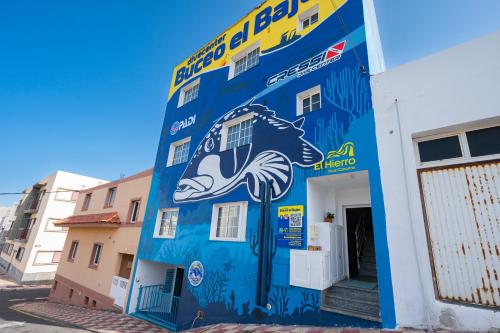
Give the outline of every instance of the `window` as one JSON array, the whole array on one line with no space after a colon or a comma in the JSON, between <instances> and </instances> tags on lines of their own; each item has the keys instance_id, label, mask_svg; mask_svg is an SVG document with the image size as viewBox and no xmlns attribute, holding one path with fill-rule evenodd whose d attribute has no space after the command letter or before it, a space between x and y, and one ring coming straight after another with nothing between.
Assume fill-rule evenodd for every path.
<instances>
[{"instance_id":1,"label":"window","mask_svg":"<svg viewBox=\"0 0 500 333\"><path fill-rule=\"evenodd\" d=\"M72 202L76 202L78 195L78 191L73 190L69 189L59 188L56 191L55 200Z\"/></svg>"},{"instance_id":2,"label":"window","mask_svg":"<svg viewBox=\"0 0 500 333\"><path fill-rule=\"evenodd\" d=\"M299 17L298 31L300 31L309 27L318 22L319 19L318 6L316 5L299 15L298 19Z\"/></svg>"},{"instance_id":3,"label":"window","mask_svg":"<svg viewBox=\"0 0 500 333\"><path fill-rule=\"evenodd\" d=\"M130 210L130 217L129 221L132 223L138 222L137 221L139 216L140 200L133 200L131 201Z\"/></svg>"},{"instance_id":4,"label":"window","mask_svg":"<svg viewBox=\"0 0 500 333\"><path fill-rule=\"evenodd\" d=\"M116 194L117 189L116 187L108 189L108 192L105 204L105 208L109 208L113 206Z\"/></svg>"},{"instance_id":5,"label":"window","mask_svg":"<svg viewBox=\"0 0 500 333\"><path fill-rule=\"evenodd\" d=\"M25 250L25 248L23 247L19 247L17 251L16 256L15 255L16 260L21 261L23 257Z\"/></svg>"},{"instance_id":6,"label":"window","mask_svg":"<svg viewBox=\"0 0 500 333\"><path fill-rule=\"evenodd\" d=\"M237 202L235 203L217 204L213 206L211 226L210 240L241 241L245 241L246 223L247 202Z\"/></svg>"},{"instance_id":7,"label":"window","mask_svg":"<svg viewBox=\"0 0 500 333\"><path fill-rule=\"evenodd\" d=\"M47 191L43 190L42 191L38 193L37 201L36 206L36 208L34 209L38 210L40 206L42 200L46 192Z\"/></svg>"},{"instance_id":8,"label":"window","mask_svg":"<svg viewBox=\"0 0 500 333\"><path fill-rule=\"evenodd\" d=\"M10 256L12 253L13 248L13 244L9 243L5 243L2 250L3 252Z\"/></svg>"},{"instance_id":9,"label":"window","mask_svg":"<svg viewBox=\"0 0 500 333\"><path fill-rule=\"evenodd\" d=\"M58 280L54 281L52 289L55 290L57 289L58 281L56 281Z\"/></svg>"},{"instance_id":10,"label":"window","mask_svg":"<svg viewBox=\"0 0 500 333\"><path fill-rule=\"evenodd\" d=\"M69 299L71 299L73 297L74 289L70 289L69 294Z\"/></svg>"},{"instance_id":11,"label":"window","mask_svg":"<svg viewBox=\"0 0 500 333\"><path fill-rule=\"evenodd\" d=\"M179 211L178 209L163 209L158 212L156 227L156 237L171 238L175 238L177 224Z\"/></svg>"},{"instance_id":12,"label":"window","mask_svg":"<svg viewBox=\"0 0 500 333\"><path fill-rule=\"evenodd\" d=\"M68 230L68 227L63 227L55 225L54 223L59 221L59 219L51 218L50 217L47 221L45 228L45 231L48 232L64 232Z\"/></svg>"},{"instance_id":13,"label":"window","mask_svg":"<svg viewBox=\"0 0 500 333\"><path fill-rule=\"evenodd\" d=\"M424 141L418 143L418 148L421 162L425 162L441 160L456 158L462 157L462 154L459 137L457 136L448 137Z\"/></svg>"},{"instance_id":14,"label":"window","mask_svg":"<svg viewBox=\"0 0 500 333\"><path fill-rule=\"evenodd\" d=\"M85 296L84 299L84 305L88 305L89 304L89 300L90 300L88 296Z\"/></svg>"},{"instance_id":15,"label":"window","mask_svg":"<svg viewBox=\"0 0 500 333\"><path fill-rule=\"evenodd\" d=\"M167 166L171 166L187 162L188 160L190 144L190 137L183 139L175 142L170 145L168 161L167 162Z\"/></svg>"},{"instance_id":16,"label":"window","mask_svg":"<svg viewBox=\"0 0 500 333\"><path fill-rule=\"evenodd\" d=\"M53 253L52 262L50 263L59 263L60 261L62 252L60 251L56 251Z\"/></svg>"},{"instance_id":17,"label":"window","mask_svg":"<svg viewBox=\"0 0 500 333\"><path fill-rule=\"evenodd\" d=\"M77 241L72 241L69 252L68 257L68 261L72 261L71 262L75 260L78 247L79 242Z\"/></svg>"},{"instance_id":18,"label":"window","mask_svg":"<svg viewBox=\"0 0 500 333\"><path fill-rule=\"evenodd\" d=\"M417 155L417 160L422 164L427 165L432 164L436 165L443 161L465 162L471 160L482 160L494 157L496 158L500 157L500 126L493 126L493 127L470 129L472 130L464 130L452 133L415 139L415 148Z\"/></svg>"},{"instance_id":19,"label":"window","mask_svg":"<svg viewBox=\"0 0 500 333\"><path fill-rule=\"evenodd\" d=\"M259 44L257 43L250 46L241 52L234 56L231 60L230 68L229 73L229 79L231 79L254 67L259 64L260 49Z\"/></svg>"},{"instance_id":20,"label":"window","mask_svg":"<svg viewBox=\"0 0 500 333\"><path fill-rule=\"evenodd\" d=\"M85 211L89 209L91 199L92 195L92 193L87 193L84 198L84 201L82 207L82 211Z\"/></svg>"},{"instance_id":21,"label":"window","mask_svg":"<svg viewBox=\"0 0 500 333\"><path fill-rule=\"evenodd\" d=\"M35 265L49 265L56 264L60 262L61 255L61 251L38 251L35 257L34 264Z\"/></svg>"},{"instance_id":22,"label":"window","mask_svg":"<svg viewBox=\"0 0 500 333\"><path fill-rule=\"evenodd\" d=\"M298 116L306 114L310 112L315 111L321 108L321 89L320 85L319 85L298 94L297 95L297 114Z\"/></svg>"},{"instance_id":23,"label":"window","mask_svg":"<svg viewBox=\"0 0 500 333\"><path fill-rule=\"evenodd\" d=\"M102 244L98 243L95 243L93 249L91 257L90 265L88 265L92 268L96 268L99 264L101 258L102 252Z\"/></svg>"},{"instance_id":24,"label":"window","mask_svg":"<svg viewBox=\"0 0 500 333\"><path fill-rule=\"evenodd\" d=\"M199 91L200 85L200 79L198 78L181 89L179 97L178 107L180 107L198 98Z\"/></svg>"},{"instance_id":25,"label":"window","mask_svg":"<svg viewBox=\"0 0 500 333\"><path fill-rule=\"evenodd\" d=\"M223 124L223 126L222 137L221 151L227 150L241 146L252 142L253 130L253 114L249 114L232 120Z\"/></svg>"},{"instance_id":26,"label":"window","mask_svg":"<svg viewBox=\"0 0 500 333\"><path fill-rule=\"evenodd\" d=\"M466 132L466 136L470 151L471 157L475 157L489 155L500 154L500 126L495 126L497 127L492 127Z\"/></svg>"}]
</instances>

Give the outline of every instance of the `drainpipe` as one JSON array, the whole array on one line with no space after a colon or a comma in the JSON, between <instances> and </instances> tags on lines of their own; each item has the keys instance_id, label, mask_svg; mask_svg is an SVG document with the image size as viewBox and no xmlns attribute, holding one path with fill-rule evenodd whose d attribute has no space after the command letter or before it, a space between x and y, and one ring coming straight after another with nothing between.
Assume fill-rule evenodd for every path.
<instances>
[{"instance_id":1,"label":"drainpipe","mask_svg":"<svg viewBox=\"0 0 500 333\"><path fill-rule=\"evenodd\" d=\"M399 105L398 100L396 97L394 100L399 135L400 145L400 152L403 165L403 170L405 182L405 189L406 201L408 212L409 220L411 225L413 242L413 248L415 253L418 257L418 250L416 245L417 241L416 239L415 228L412 218L410 203L410 195L408 186L407 167L403 146L403 136L401 128L402 128L401 123L399 111ZM424 306L425 316L427 321L426 325L428 330L432 330L430 316L427 305L429 304L427 294L423 287L422 278L422 271L420 262L417 257L417 268L419 275L419 280L420 290L423 290Z\"/></svg>"},{"instance_id":2,"label":"drainpipe","mask_svg":"<svg viewBox=\"0 0 500 333\"><path fill-rule=\"evenodd\" d=\"M263 306L261 303L261 299L262 279L261 280L263 261L264 230L265 220L265 198L266 186L265 182L259 182L259 192L261 201L260 208L260 215L258 231L258 258L257 275L256 298L256 305Z\"/></svg>"}]
</instances>

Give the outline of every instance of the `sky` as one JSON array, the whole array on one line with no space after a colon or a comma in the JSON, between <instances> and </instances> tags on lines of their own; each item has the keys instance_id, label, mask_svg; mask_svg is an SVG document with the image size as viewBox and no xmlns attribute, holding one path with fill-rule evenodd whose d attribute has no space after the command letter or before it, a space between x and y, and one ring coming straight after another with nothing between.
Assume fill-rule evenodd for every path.
<instances>
[{"instance_id":1,"label":"sky","mask_svg":"<svg viewBox=\"0 0 500 333\"><path fill-rule=\"evenodd\" d=\"M132 0L18 1L0 0L0 192L19 192L57 170L62 170L110 180L133 174L153 166L167 101L169 83L174 66L220 33L259 4L262 0L167 0L136 1ZM500 0L374 0L387 67L391 68L500 29ZM19 196L0 195L0 205L10 205L18 200Z\"/></svg>"}]
</instances>

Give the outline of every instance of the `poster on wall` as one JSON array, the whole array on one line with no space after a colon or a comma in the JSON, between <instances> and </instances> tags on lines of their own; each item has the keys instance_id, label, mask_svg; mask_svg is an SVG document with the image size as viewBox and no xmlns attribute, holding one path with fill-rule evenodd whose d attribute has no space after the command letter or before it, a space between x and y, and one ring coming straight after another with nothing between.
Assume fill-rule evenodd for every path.
<instances>
[{"instance_id":1,"label":"poster on wall","mask_svg":"<svg viewBox=\"0 0 500 333\"><path fill-rule=\"evenodd\" d=\"M294 206L284 206L278 207L278 246L289 248L303 248L304 242L304 228L303 224L304 212L304 205L296 205Z\"/></svg>"}]
</instances>

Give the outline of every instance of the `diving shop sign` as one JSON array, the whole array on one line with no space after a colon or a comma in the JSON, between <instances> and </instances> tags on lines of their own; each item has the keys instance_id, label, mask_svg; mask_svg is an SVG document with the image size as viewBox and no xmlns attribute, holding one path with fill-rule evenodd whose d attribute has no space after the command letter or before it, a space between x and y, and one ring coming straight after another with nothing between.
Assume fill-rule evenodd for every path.
<instances>
[{"instance_id":1,"label":"diving shop sign","mask_svg":"<svg viewBox=\"0 0 500 333\"><path fill-rule=\"evenodd\" d=\"M278 246L289 248L303 248L304 242L304 225L303 221L304 215L304 206L300 205L294 206L284 206L278 207Z\"/></svg>"}]
</instances>

